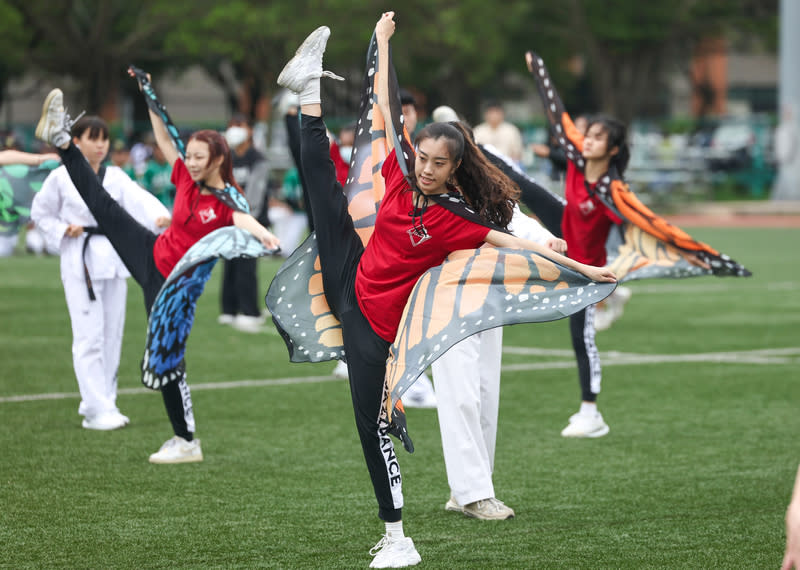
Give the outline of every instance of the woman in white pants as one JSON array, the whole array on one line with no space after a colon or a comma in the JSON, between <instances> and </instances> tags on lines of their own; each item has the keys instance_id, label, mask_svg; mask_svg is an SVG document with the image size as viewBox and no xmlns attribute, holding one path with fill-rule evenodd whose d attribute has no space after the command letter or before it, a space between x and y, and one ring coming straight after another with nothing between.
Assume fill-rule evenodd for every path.
<instances>
[{"instance_id":1,"label":"woman in white pants","mask_svg":"<svg viewBox=\"0 0 800 570\"><path fill-rule=\"evenodd\" d=\"M72 182L63 164L48 176L32 204L31 216L49 244L60 248L61 274L73 335L72 351L73 363L81 397L78 413L84 417L82 424L85 429L110 430L124 427L130 420L117 409L117 370L119 366L125 315L128 271L91 214ZM154 231L169 224L169 212L153 195L138 186L120 168L113 166L101 167L109 147L108 127L100 117L85 117L74 125L71 132L73 139L109 194L134 217Z\"/></svg>"},{"instance_id":2,"label":"woman in white pants","mask_svg":"<svg viewBox=\"0 0 800 570\"><path fill-rule=\"evenodd\" d=\"M496 498L492 480L498 417L502 339L502 326L475 334L455 345L432 364L433 380L437 396L437 405L445 464L451 495L445 506L447 510L462 512L467 516L487 520L501 520L514 517L515 511ZM517 204L509 229L517 237L538 242L560 253L566 249L564 240L555 237L535 220L522 213Z\"/></svg>"}]
</instances>

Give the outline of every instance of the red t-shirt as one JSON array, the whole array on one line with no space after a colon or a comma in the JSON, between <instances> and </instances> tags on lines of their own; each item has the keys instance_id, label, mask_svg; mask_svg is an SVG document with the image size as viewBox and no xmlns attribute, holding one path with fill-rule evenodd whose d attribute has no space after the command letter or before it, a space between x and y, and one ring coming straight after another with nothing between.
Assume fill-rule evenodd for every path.
<instances>
[{"instance_id":1,"label":"red t-shirt","mask_svg":"<svg viewBox=\"0 0 800 570\"><path fill-rule=\"evenodd\" d=\"M219 201L213 194L202 194L199 188L192 179L182 159L179 158L174 162L171 179L176 188L171 224L156 240L153 251L156 266L161 274L166 277L188 249L204 236L217 229L233 224L233 210Z\"/></svg>"},{"instance_id":2,"label":"red t-shirt","mask_svg":"<svg viewBox=\"0 0 800 570\"><path fill-rule=\"evenodd\" d=\"M612 225L622 223L621 219L605 206L599 198L590 194L585 185L585 176L572 162L568 162L567 168L565 193L566 203L561 224L563 236L567 243L569 257L582 263L601 266L606 264L606 241ZM589 186L594 189L595 184Z\"/></svg>"},{"instance_id":3,"label":"red t-shirt","mask_svg":"<svg viewBox=\"0 0 800 570\"><path fill-rule=\"evenodd\" d=\"M416 246L412 245L408 230L412 228L413 193L403 175L393 151L385 160L382 169L386 190L378 211L374 231L361 258L357 273L355 287L360 308L375 331L382 338L390 342L394 340L406 302L417 280L425 271L442 263L448 254L456 250L478 248L485 240L490 228L469 221L436 204L432 204L427 207L422 220L431 238Z\"/></svg>"}]
</instances>

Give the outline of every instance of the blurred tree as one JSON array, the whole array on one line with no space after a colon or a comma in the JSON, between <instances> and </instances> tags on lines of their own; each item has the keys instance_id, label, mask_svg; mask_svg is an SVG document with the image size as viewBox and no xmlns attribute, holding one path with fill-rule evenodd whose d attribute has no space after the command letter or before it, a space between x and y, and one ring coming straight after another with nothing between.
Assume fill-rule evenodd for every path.
<instances>
[{"instance_id":1,"label":"blurred tree","mask_svg":"<svg viewBox=\"0 0 800 570\"><path fill-rule=\"evenodd\" d=\"M584 54L597 98L601 109L626 121L641 113L645 105L652 102L652 93L663 92L664 70L681 68L688 75L688 63L691 50L704 38L721 36L759 38L766 47L774 50L777 25L777 0L745 0L738 2L723 0L649 0L645 2L631 2L627 0L568 0L575 22L576 47Z\"/></svg>"},{"instance_id":2,"label":"blurred tree","mask_svg":"<svg viewBox=\"0 0 800 570\"><path fill-rule=\"evenodd\" d=\"M78 89L76 106L100 114L108 102L117 98L120 83L129 64L135 62L166 63L159 55L165 33L175 25L176 9L164 10L165 5L178 4L184 6L182 15L185 19L191 11L182 3L174 3L162 0L65 0L9 0L12 5L23 15L22 27L30 31L30 40L24 62L30 67L58 77L68 76L76 82Z\"/></svg>"},{"instance_id":3,"label":"blurred tree","mask_svg":"<svg viewBox=\"0 0 800 570\"><path fill-rule=\"evenodd\" d=\"M24 27L22 14L9 1L4 0L0 2L0 53L4 54L0 61L0 107L5 101L6 88L10 80L22 75L25 70L25 57L30 35L29 31Z\"/></svg>"}]
</instances>

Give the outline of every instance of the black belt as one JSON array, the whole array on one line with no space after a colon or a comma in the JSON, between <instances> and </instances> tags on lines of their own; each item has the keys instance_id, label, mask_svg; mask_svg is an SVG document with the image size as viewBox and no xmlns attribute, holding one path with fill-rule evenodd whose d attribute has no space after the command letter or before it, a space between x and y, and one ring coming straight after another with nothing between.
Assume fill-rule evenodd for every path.
<instances>
[{"instance_id":1,"label":"black belt","mask_svg":"<svg viewBox=\"0 0 800 570\"><path fill-rule=\"evenodd\" d=\"M94 235L104 235L104 232L98 226L84 226L83 231L87 234L82 249L82 257L85 279L90 300L95 302L96 297L94 292L90 275L86 261L86 254L87 248L90 238Z\"/></svg>"}]
</instances>

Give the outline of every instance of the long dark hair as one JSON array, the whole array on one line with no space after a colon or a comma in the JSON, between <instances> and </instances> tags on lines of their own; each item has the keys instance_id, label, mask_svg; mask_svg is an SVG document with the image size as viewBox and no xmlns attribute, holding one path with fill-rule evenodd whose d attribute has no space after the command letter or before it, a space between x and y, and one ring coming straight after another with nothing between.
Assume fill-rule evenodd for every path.
<instances>
[{"instance_id":1,"label":"long dark hair","mask_svg":"<svg viewBox=\"0 0 800 570\"><path fill-rule=\"evenodd\" d=\"M607 152L617 146L618 152L611 157L609 165L616 167L617 173L622 176L628 164L630 157L630 150L627 141L627 128L622 122L608 115L599 114L589 118L586 130L586 133L593 124L600 124L607 135Z\"/></svg>"},{"instance_id":2,"label":"long dark hair","mask_svg":"<svg viewBox=\"0 0 800 570\"><path fill-rule=\"evenodd\" d=\"M222 180L226 183L236 188L240 193L244 195L243 190L236 181L233 175L232 158L230 149L223 135L213 130L206 129L194 132L189 138L189 141L194 140L207 143L209 150L209 164L222 155L223 160L219 167Z\"/></svg>"},{"instance_id":3,"label":"long dark hair","mask_svg":"<svg viewBox=\"0 0 800 570\"><path fill-rule=\"evenodd\" d=\"M417 146L424 140L444 138L450 155L455 163L460 163L455 172L455 181L465 200L481 217L503 228L507 227L512 220L514 206L519 197L520 192L517 186L495 166L488 161L474 142L470 131L458 121L447 123L432 123L423 128L416 137L415 142ZM415 178L412 186L416 188Z\"/></svg>"}]
</instances>

